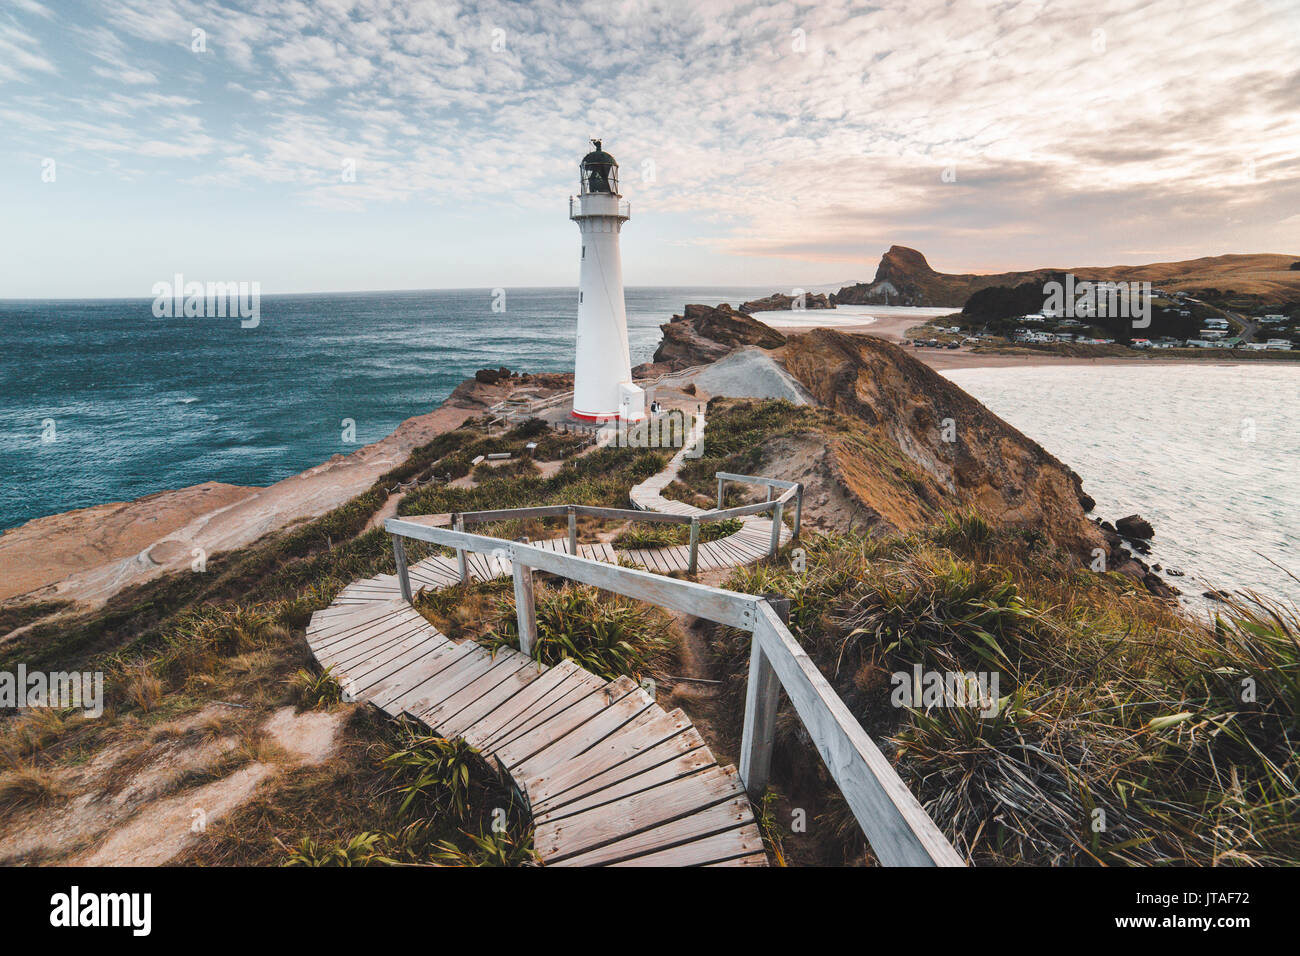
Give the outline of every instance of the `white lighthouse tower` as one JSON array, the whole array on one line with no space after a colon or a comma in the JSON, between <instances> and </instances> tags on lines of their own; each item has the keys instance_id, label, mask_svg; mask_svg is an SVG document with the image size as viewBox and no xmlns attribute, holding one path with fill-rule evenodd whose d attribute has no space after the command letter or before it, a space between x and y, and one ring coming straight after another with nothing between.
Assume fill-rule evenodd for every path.
<instances>
[{"instance_id":1,"label":"white lighthouse tower","mask_svg":"<svg viewBox=\"0 0 1300 956\"><path fill-rule=\"evenodd\" d=\"M622 226L630 217L630 207L618 192L618 165L613 156L601 150L601 140L592 140L594 148L580 163L580 195L570 198L570 218L578 224L581 235L581 257L573 416L588 421L621 420L634 423L645 418L645 393L632 382L619 239Z\"/></svg>"}]
</instances>

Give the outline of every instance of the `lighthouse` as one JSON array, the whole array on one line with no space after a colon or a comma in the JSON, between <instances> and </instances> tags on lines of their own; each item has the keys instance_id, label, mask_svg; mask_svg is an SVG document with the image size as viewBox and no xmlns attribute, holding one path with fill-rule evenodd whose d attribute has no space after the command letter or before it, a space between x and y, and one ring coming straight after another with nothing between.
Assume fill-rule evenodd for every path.
<instances>
[{"instance_id":1,"label":"lighthouse","mask_svg":"<svg viewBox=\"0 0 1300 956\"><path fill-rule=\"evenodd\" d=\"M581 239L580 272L573 413L574 417L589 421L641 421L645 416L645 393L632 382L619 239L622 226L630 217L630 206L619 194L617 163L597 139L592 141L594 148L580 162L580 195L570 198L570 218L578 224Z\"/></svg>"}]
</instances>

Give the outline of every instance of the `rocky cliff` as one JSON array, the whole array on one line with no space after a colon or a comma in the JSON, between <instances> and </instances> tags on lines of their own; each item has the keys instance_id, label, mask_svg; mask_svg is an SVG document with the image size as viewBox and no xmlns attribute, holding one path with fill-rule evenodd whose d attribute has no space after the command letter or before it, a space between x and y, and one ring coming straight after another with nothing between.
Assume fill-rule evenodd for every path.
<instances>
[{"instance_id":1,"label":"rocky cliff","mask_svg":"<svg viewBox=\"0 0 1300 956\"><path fill-rule=\"evenodd\" d=\"M775 293L768 296L743 303L739 306L739 311L746 314L765 311L782 311L794 309L799 296L786 295L781 293ZM807 309L833 309L835 305L825 293L802 293L803 304L797 307Z\"/></svg>"},{"instance_id":2,"label":"rocky cliff","mask_svg":"<svg viewBox=\"0 0 1300 956\"><path fill-rule=\"evenodd\" d=\"M909 503L894 483L854 479L854 471L869 467L870 462L855 462L851 448L836 453L836 466L850 491L887 526L905 530L928 523L938 511L970 506L1000 525L1036 530L1083 561L1089 561L1097 547L1113 557L1114 570L1131 560L1125 551L1108 541L1084 511L1092 506L1075 472L952 383L898 347L874 337L821 329L788 338L784 354L787 368L821 404L865 423L869 432L888 439L881 447L895 446L925 480L909 482L915 502ZM1134 566L1135 577L1141 577L1146 569Z\"/></svg>"},{"instance_id":3,"label":"rocky cliff","mask_svg":"<svg viewBox=\"0 0 1300 956\"><path fill-rule=\"evenodd\" d=\"M1176 291L1192 291L1209 288L1223 288L1263 296L1269 301L1281 302L1300 297L1300 281L1287 264L1295 257L1276 254L1226 255L1183 261L1131 266L1052 268L992 274L947 274L932 270L922 252L895 244L882 256L873 281L843 287L829 298L837 304L886 304L961 308L973 292L992 286L1014 287L1027 282L1040 284L1067 271L1082 279L1122 281L1149 281L1161 288Z\"/></svg>"},{"instance_id":4,"label":"rocky cliff","mask_svg":"<svg viewBox=\"0 0 1300 956\"><path fill-rule=\"evenodd\" d=\"M662 325L663 338L653 357L653 369L639 367L635 371L640 374L680 369L716 361L736 348L750 345L768 349L778 348L785 343L785 336L766 325L724 303L716 307L696 304L687 305L682 315L674 315L669 323Z\"/></svg>"}]
</instances>

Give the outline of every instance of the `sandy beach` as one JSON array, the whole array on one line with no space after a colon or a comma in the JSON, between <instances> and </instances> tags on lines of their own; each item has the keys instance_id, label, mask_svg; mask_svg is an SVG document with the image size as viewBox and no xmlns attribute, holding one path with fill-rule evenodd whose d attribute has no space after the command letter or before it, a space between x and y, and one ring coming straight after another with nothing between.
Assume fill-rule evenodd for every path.
<instances>
[{"instance_id":1,"label":"sandy beach","mask_svg":"<svg viewBox=\"0 0 1300 956\"><path fill-rule=\"evenodd\" d=\"M938 371L972 368L1005 368L1043 366L1116 366L1183 365L1193 360L1218 365L1258 365L1259 360L1236 360L1217 357L1203 359L1163 358L1150 353L1134 352L1132 357L1109 357L1088 358L1046 355L1021 355L978 352L963 346L957 349L909 348L909 354ZM816 328L832 328L842 332L870 334L898 344L904 343L907 330L927 321L927 315L939 316L957 313L956 309L916 310L904 315L895 314L871 316L865 307L858 307L865 321L856 321L848 315L835 316L843 309L807 311L800 313L798 322L782 321L795 313L784 312L758 313L754 317L787 335L795 335Z\"/></svg>"}]
</instances>

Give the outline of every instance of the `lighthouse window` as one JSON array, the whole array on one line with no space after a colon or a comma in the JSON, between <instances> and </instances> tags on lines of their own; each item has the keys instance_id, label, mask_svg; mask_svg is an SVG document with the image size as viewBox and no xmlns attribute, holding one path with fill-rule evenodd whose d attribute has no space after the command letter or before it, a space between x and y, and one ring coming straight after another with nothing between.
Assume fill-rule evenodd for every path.
<instances>
[{"instance_id":1,"label":"lighthouse window","mask_svg":"<svg viewBox=\"0 0 1300 956\"><path fill-rule=\"evenodd\" d=\"M580 304L583 300L583 294L580 290Z\"/></svg>"},{"instance_id":2,"label":"lighthouse window","mask_svg":"<svg viewBox=\"0 0 1300 956\"><path fill-rule=\"evenodd\" d=\"M586 245L582 246L582 253L581 258L585 259L585 246Z\"/></svg>"}]
</instances>

